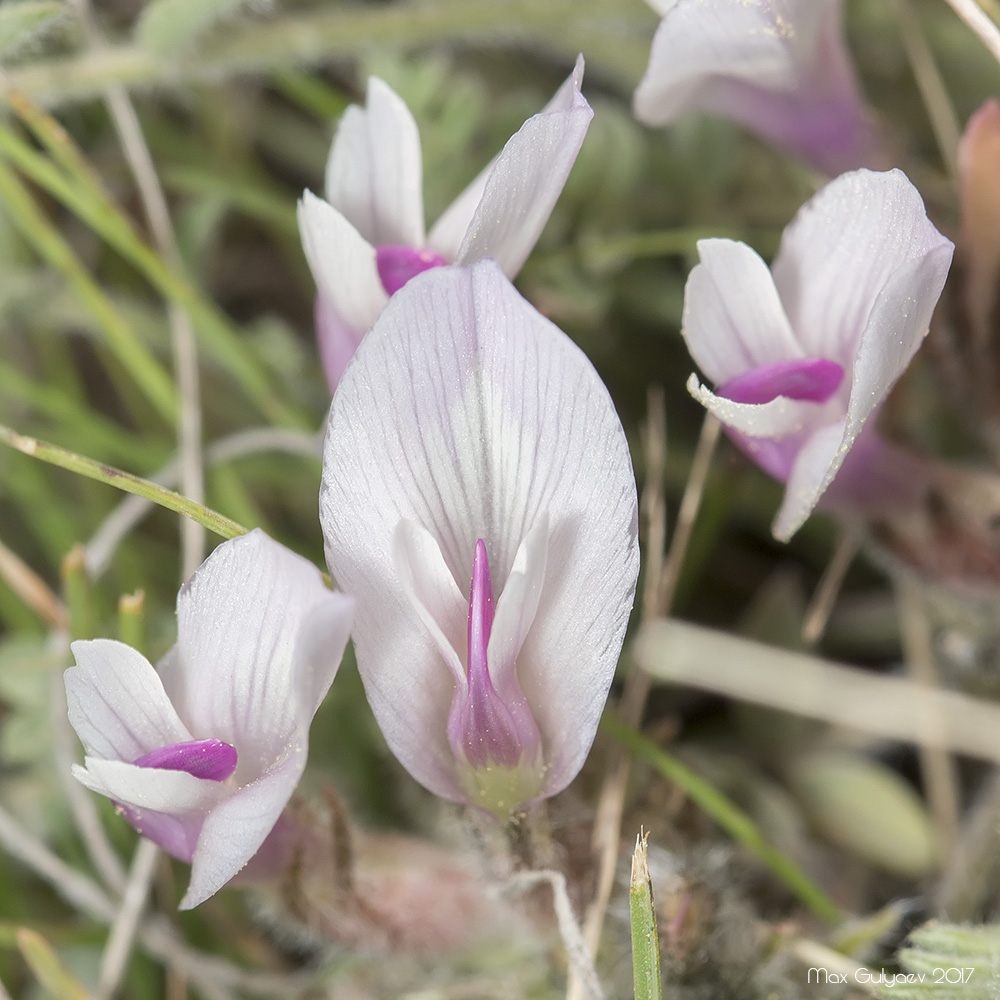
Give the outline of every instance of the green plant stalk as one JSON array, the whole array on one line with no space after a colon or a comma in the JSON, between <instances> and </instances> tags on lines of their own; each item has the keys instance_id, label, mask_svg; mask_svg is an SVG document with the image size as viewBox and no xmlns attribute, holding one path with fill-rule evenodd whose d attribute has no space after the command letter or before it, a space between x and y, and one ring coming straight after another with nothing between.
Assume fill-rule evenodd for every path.
<instances>
[{"instance_id":1,"label":"green plant stalk","mask_svg":"<svg viewBox=\"0 0 1000 1000\"><path fill-rule=\"evenodd\" d=\"M69 615L69 632L72 639L92 639L96 634L96 623L95 619L92 586L85 567L85 551L82 545L77 544L66 554L61 565L61 575L65 602Z\"/></svg>"},{"instance_id":2,"label":"green plant stalk","mask_svg":"<svg viewBox=\"0 0 1000 1000\"><path fill-rule=\"evenodd\" d=\"M647 835L639 835L632 859L630 890L630 916L635 1000L662 1000L662 983L659 956L659 945L656 916L651 882L647 860Z\"/></svg>"},{"instance_id":3,"label":"green plant stalk","mask_svg":"<svg viewBox=\"0 0 1000 1000\"><path fill-rule=\"evenodd\" d=\"M189 517L226 540L246 533L248 529L223 515L180 494L147 480L43 441L22 435L0 424L0 442L32 457L91 479L111 485L123 491L144 497L164 508Z\"/></svg>"},{"instance_id":4,"label":"green plant stalk","mask_svg":"<svg viewBox=\"0 0 1000 1000\"><path fill-rule=\"evenodd\" d=\"M142 653L146 653L145 632L145 593L141 589L132 594L123 595L119 598L118 611L118 633L120 641Z\"/></svg>"},{"instance_id":5,"label":"green plant stalk","mask_svg":"<svg viewBox=\"0 0 1000 1000\"><path fill-rule=\"evenodd\" d=\"M40 934L26 927L20 927L16 933L17 944L23 958L45 991L56 1000L90 1000L90 996L80 983L68 972L51 946Z\"/></svg>"},{"instance_id":6,"label":"green plant stalk","mask_svg":"<svg viewBox=\"0 0 1000 1000\"><path fill-rule=\"evenodd\" d=\"M28 190L12 170L0 161L0 195L9 216L26 240L46 262L64 275L81 301L91 312L104 333L107 345L142 389L146 397L169 425L176 423L178 404L171 377L135 335L130 327L94 280L66 241L40 210Z\"/></svg>"},{"instance_id":7,"label":"green plant stalk","mask_svg":"<svg viewBox=\"0 0 1000 1000\"><path fill-rule=\"evenodd\" d=\"M843 915L834 901L791 859L767 842L754 822L717 789L648 739L609 712L604 712L600 727L636 757L649 764L664 777L676 784L732 837L741 843L765 863L793 894L815 914L832 925L842 923Z\"/></svg>"},{"instance_id":8,"label":"green plant stalk","mask_svg":"<svg viewBox=\"0 0 1000 1000\"><path fill-rule=\"evenodd\" d=\"M77 215L137 268L164 297L187 310L201 335L206 352L233 376L264 414L279 424L304 427L307 422L274 395L262 366L247 348L238 331L217 307L206 299L187 279L169 266L157 252L139 238L128 220L95 184L89 171L66 176L54 162L36 151L12 129L0 124L0 153ZM46 114L25 119L36 135L65 166L77 158L65 154L65 133Z\"/></svg>"},{"instance_id":9,"label":"green plant stalk","mask_svg":"<svg viewBox=\"0 0 1000 1000\"><path fill-rule=\"evenodd\" d=\"M425 0L419 3L398 3L384 6L322 5L309 12L247 24L219 39L196 47L189 53L155 53L134 43L70 57L39 61L9 73L16 87L34 99L48 105L97 97L109 86L175 86L201 80L214 80L234 74L318 65L338 56L356 57L365 48L414 47L430 42L544 38L549 41L562 39L574 18L615 17L617 27L626 15L651 30L656 16L637 0L589 0L582 8L577 0L510 0L501 4L484 3L480 0ZM570 62L576 50L571 39L565 43L564 55Z\"/></svg>"}]
</instances>

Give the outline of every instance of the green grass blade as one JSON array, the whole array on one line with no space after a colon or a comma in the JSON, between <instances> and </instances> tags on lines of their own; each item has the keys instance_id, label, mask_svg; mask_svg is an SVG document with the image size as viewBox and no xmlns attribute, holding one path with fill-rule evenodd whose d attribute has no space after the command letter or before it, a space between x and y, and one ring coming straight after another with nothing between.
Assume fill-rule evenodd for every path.
<instances>
[{"instance_id":1,"label":"green grass blade","mask_svg":"<svg viewBox=\"0 0 1000 1000\"><path fill-rule=\"evenodd\" d=\"M248 529L219 513L157 484L43 441L22 435L0 424L0 441L27 455L94 480L114 486L120 490L142 496L167 509L186 516L226 539L245 534Z\"/></svg>"},{"instance_id":2,"label":"green grass blade","mask_svg":"<svg viewBox=\"0 0 1000 1000\"><path fill-rule=\"evenodd\" d=\"M612 713L606 711L601 721L601 728L639 759L645 761L664 777L676 784L729 834L760 858L796 897L819 917L832 924L839 924L844 918L835 902L791 859L767 842L754 822L717 789L637 731L626 725Z\"/></svg>"},{"instance_id":3,"label":"green grass blade","mask_svg":"<svg viewBox=\"0 0 1000 1000\"><path fill-rule=\"evenodd\" d=\"M169 266L160 255L139 237L129 221L103 192L59 125L49 116L29 104L30 114L24 111L26 101L22 97L14 107L36 136L52 154L55 160L42 155L10 127L0 124L0 153L77 215L140 271L164 298L184 308L190 315L200 336L204 351L233 376L264 414L278 423L291 426L306 426L308 421L275 396L263 366L248 348L239 331L219 309L202 295L188 279ZM71 177L63 172L72 168Z\"/></svg>"},{"instance_id":4,"label":"green grass blade","mask_svg":"<svg viewBox=\"0 0 1000 1000\"><path fill-rule=\"evenodd\" d=\"M630 914L635 1000L662 1000L662 985L659 956L659 945L656 916L651 882L647 860L647 835L640 835L637 839L632 861L630 889Z\"/></svg>"},{"instance_id":5,"label":"green grass blade","mask_svg":"<svg viewBox=\"0 0 1000 1000\"><path fill-rule=\"evenodd\" d=\"M0 160L0 197L9 216L25 239L47 263L64 275L83 304L90 310L104 334L107 345L139 385L150 402L169 425L176 422L178 404L171 376L140 341L59 232L47 219L26 187L9 167Z\"/></svg>"}]
</instances>

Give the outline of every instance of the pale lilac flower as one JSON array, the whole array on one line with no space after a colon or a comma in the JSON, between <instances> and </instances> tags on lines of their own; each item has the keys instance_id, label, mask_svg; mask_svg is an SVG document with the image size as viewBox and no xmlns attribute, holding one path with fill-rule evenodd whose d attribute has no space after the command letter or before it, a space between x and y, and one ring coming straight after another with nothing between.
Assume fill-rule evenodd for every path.
<instances>
[{"instance_id":1,"label":"pale lilac flower","mask_svg":"<svg viewBox=\"0 0 1000 1000\"><path fill-rule=\"evenodd\" d=\"M627 626L638 568L636 491L626 439L607 391L581 350L518 294L493 260L462 268L442 268L418 277L394 295L347 370L333 401L326 440L320 510L331 574L358 599L354 644L369 702L392 750L417 780L445 799L475 804L504 818L519 806L560 791L577 774L592 742Z\"/></svg>"},{"instance_id":2,"label":"pale lilac flower","mask_svg":"<svg viewBox=\"0 0 1000 1000\"><path fill-rule=\"evenodd\" d=\"M381 79L369 78L366 108L351 105L341 119L327 164L324 201L306 191L299 206L299 224L305 252L317 284L317 330L321 356L331 390L336 388L347 362L389 298L413 276L431 267L493 257L510 278L517 274L541 234L580 150L593 113L580 91L584 65L580 56L573 72L542 112L527 120L499 154L464 190L425 236L420 139L416 124L404 102Z\"/></svg>"},{"instance_id":3,"label":"pale lilac flower","mask_svg":"<svg viewBox=\"0 0 1000 1000\"><path fill-rule=\"evenodd\" d=\"M75 642L72 647L77 665L65 673L70 720L86 750L85 765L72 768L75 776L90 789L110 797L133 826L173 856L192 863L191 881L180 908L191 908L215 893L250 861L275 826L305 767L309 725L337 670L352 626L353 600L328 590L314 565L257 531L220 545L178 594L178 641L156 670L139 652L122 643L105 639Z\"/></svg>"},{"instance_id":4,"label":"pale lilac flower","mask_svg":"<svg viewBox=\"0 0 1000 1000\"><path fill-rule=\"evenodd\" d=\"M785 231L772 269L746 244L722 239L702 240L698 245L701 261L690 273L685 292L683 332L694 361L717 386L714 394L691 376L688 390L725 423L734 439L767 473L787 483L784 500L772 528L776 537L786 541L804 522L855 446L838 484L838 502L861 505L892 500L893 493L908 489L909 462L868 429L875 412L920 345L949 268L953 247L928 221L920 195L900 170L883 173L859 170L833 180L805 205Z\"/></svg>"},{"instance_id":5,"label":"pale lilac flower","mask_svg":"<svg viewBox=\"0 0 1000 1000\"><path fill-rule=\"evenodd\" d=\"M653 40L649 65L634 97L635 115L650 125L665 125L687 110L699 110L729 118L832 176L854 167L875 166L881 144L863 100L843 41L839 0L649 0L663 17Z\"/></svg>"}]
</instances>

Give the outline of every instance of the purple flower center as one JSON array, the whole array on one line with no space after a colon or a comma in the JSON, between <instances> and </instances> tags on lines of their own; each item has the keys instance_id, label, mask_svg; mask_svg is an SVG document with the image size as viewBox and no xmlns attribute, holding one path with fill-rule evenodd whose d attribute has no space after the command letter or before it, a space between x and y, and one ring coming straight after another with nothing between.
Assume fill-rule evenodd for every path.
<instances>
[{"instance_id":1,"label":"purple flower center","mask_svg":"<svg viewBox=\"0 0 1000 1000\"><path fill-rule=\"evenodd\" d=\"M822 403L830 399L842 383L845 374L842 366L828 359L812 357L779 362L762 366L736 376L717 389L718 395L738 403L753 404L767 403L779 396L800 400Z\"/></svg>"},{"instance_id":2,"label":"purple flower center","mask_svg":"<svg viewBox=\"0 0 1000 1000\"><path fill-rule=\"evenodd\" d=\"M163 747L146 753L132 763L138 767L182 771L195 777L219 781L224 781L235 771L238 759L237 751L233 746L216 739L184 742Z\"/></svg>"},{"instance_id":3,"label":"purple flower center","mask_svg":"<svg viewBox=\"0 0 1000 1000\"><path fill-rule=\"evenodd\" d=\"M376 260L378 273L387 294L392 295L401 288L412 278L428 269L446 265L447 261L432 250L399 245L386 245L377 247Z\"/></svg>"},{"instance_id":4,"label":"purple flower center","mask_svg":"<svg viewBox=\"0 0 1000 1000\"><path fill-rule=\"evenodd\" d=\"M487 653L494 619L495 607L486 545L481 538L476 544L469 604L467 678L466 690L457 687L449 715L448 734L453 751L475 769L493 766L514 769L526 758L534 763L540 750L540 733L517 678L513 656L500 677L491 676Z\"/></svg>"}]
</instances>

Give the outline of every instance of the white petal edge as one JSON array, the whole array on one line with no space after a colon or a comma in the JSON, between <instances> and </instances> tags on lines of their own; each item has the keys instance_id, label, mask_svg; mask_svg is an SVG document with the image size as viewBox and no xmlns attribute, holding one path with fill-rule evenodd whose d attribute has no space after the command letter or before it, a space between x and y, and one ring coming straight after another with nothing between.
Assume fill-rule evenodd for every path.
<instances>
[{"instance_id":1,"label":"white petal edge","mask_svg":"<svg viewBox=\"0 0 1000 1000\"><path fill-rule=\"evenodd\" d=\"M690 353L701 370L718 385L760 366L806 356L790 324L770 271L761 257L745 243L723 239L705 239L697 242L701 262L692 269L685 286L682 332Z\"/></svg>"},{"instance_id":2,"label":"white petal edge","mask_svg":"<svg viewBox=\"0 0 1000 1000\"><path fill-rule=\"evenodd\" d=\"M784 498L772 525L772 533L777 540L787 542L809 517L823 493L838 471L852 443L845 438L846 419L819 429L804 444L800 450L787 480Z\"/></svg>"},{"instance_id":3,"label":"white petal edge","mask_svg":"<svg viewBox=\"0 0 1000 1000\"><path fill-rule=\"evenodd\" d=\"M746 81L756 86L772 89L792 88L796 80L794 56L784 33L777 29L770 6L743 0L678 0L664 12L653 39L648 67L635 93L633 103L636 117L648 125L666 125L685 111L701 107L702 94L720 77ZM791 24L791 32L797 33L799 25Z\"/></svg>"},{"instance_id":4,"label":"white petal edge","mask_svg":"<svg viewBox=\"0 0 1000 1000\"><path fill-rule=\"evenodd\" d=\"M402 519L393 533L393 564L413 609L431 636L443 661L447 664L457 686L465 688L467 681L462 652L463 625L468 615L468 605L444 560L437 542L423 526L409 519Z\"/></svg>"},{"instance_id":5,"label":"white petal edge","mask_svg":"<svg viewBox=\"0 0 1000 1000\"><path fill-rule=\"evenodd\" d=\"M205 818L193 857L189 886L179 905L180 910L190 909L207 899L229 882L253 857L277 822L300 778L306 762L306 738L304 733L301 744L295 746L280 765L254 782L240 789L213 808Z\"/></svg>"},{"instance_id":6,"label":"white petal edge","mask_svg":"<svg viewBox=\"0 0 1000 1000\"><path fill-rule=\"evenodd\" d=\"M503 693L507 687L507 678L516 665L516 660L536 615L545 578L549 531L549 517L544 511L519 546L510 574L496 603L494 619L487 650L487 660L494 687Z\"/></svg>"},{"instance_id":7,"label":"white petal edge","mask_svg":"<svg viewBox=\"0 0 1000 1000\"><path fill-rule=\"evenodd\" d=\"M298 222L304 250L320 294L327 298L344 321L361 334L368 330L388 299L378 274L375 249L342 214L325 201L306 190L298 206Z\"/></svg>"},{"instance_id":8,"label":"white petal edge","mask_svg":"<svg viewBox=\"0 0 1000 1000\"><path fill-rule=\"evenodd\" d=\"M914 261L947 253L949 261L953 246L929 221L920 195L901 171L878 172L862 169L841 175L818 192L797 214L785 231L771 271L786 312L807 355L826 357L843 364L848 373L879 295L898 269L909 267Z\"/></svg>"},{"instance_id":9,"label":"white petal edge","mask_svg":"<svg viewBox=\"0 0 1000 1000\"><path fill-rule=\"evenodd\" d=\"M172 705L154 668L140 653L123 643L106 639L75 642L70 646L77 664L64 673L69 719L89 755L110 760L134 761L149 751L193 738Z\"/></svg>"},{"instance_id":10,"label":"white petal edge","mask_svg":"<svg viewBox=\"0 0 1000 1000\"><path fill-rule=\"evenodd\" d=\"M350 106L342 117L333 142L325 173L325 192L327 200L370 242L375 245L398 244L420 248L424 241L421 144L417 125L405 103L386 83L375 76L368 80L366 107Z\"/></svg>"},{"instance_id":11,"label":"white petal edge","mask_svg":"<svg viewBox=\"0 0 1000 1000\"><path fill-rule=\"evenodd\" d=\"M130 807L177 815L189 814L207 809L227 792L224 783L197 777L183 771L138 767L131 763L115 760L106 760L87 756L82 767L73 764L72 771L74 777L91 790Z\"/></svg>"},{"instance_id":12,"label":"white petal edge","mask_svg":"<svg viewBox=\"0 0 1000 1000\"><path fill-rule=\"evenodd\" d=\"M440 254L450 263L457 259L478 207L482 201L487 184L499 157L498 153L440 216L428 235L428 246ZM579 54L572 72L541 113L564 112L572 108L576 93L582 85L584 70L583 56Z\"/></svg>"},{"instance_id":13,"label":"white petal edge","mask_svg":"<svg viewBox=\"0 0 1000 1000\"><path fill-rule=\"evenodd\" d=\"M465 579L478 537L486 540L495 581L508 578L520 543L544 510L550 517L550 538L544 592L517 666L522 686L553 756L548 776L550 795L570 781L589 749L614 671L631 607L638 565L636 493L625 436L606 390L580 349L519 296L491 260L464 268L438 268L416 277L393 297L346 372L333 403L327 436L320 506L330 572L358 601L355 647L368 698L391 749L416 778L436 793L463 800L451 755L440 756L454 681L422 624L414 615L391 562L391 538L401 518L414 520L431 532L454 579Z\"/></svg>"},{"instance_id":14,"label":"white petal edge","mask_svg":"<svg viewBox=\"0 0 1000 1000\"><path fill-rule=\"evenodd\" d=\"M686 386L690 394L718 418L724 425L751 437L780 439L807 429L820 415L820 410L815 403L779 396L765 404L752 404L738 403L715 394L700 383L696 375L692 374L689 378Z\"/></svg>"},{"instance_id":15,"label":"white petal edge","mask_svg":"<svg viewBox=\"0 0 1000 1000\"><path fill-rule=\"evenodd\" d=\"M516 276L543 231L574 164L594 114L576 83L577 70L582 75L583 64L580 56L575 72L557 94L560 103L568 106L542 112L529 119L507 143L495 162L455 259L457 263L464 264L487 257L494 258L508 277Z\"/></svg>"}]
</instances>

